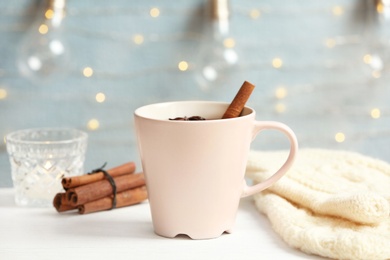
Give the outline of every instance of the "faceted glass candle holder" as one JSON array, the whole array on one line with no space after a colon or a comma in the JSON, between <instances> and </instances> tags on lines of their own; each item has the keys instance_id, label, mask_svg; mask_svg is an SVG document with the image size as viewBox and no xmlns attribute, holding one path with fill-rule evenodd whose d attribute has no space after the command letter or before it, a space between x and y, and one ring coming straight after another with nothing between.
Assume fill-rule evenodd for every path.
<instances>
[{"instance_id":1,"label":"faceted glass candle holder","mask_svg":"<svg viewBox=\"0 0 390 260\"><path fill-rule=\"evenodd\" d=\"M22 206L44 207L52 205L52 201L56 193L62 191L61 181L63 177L70 177L82 174L87 144L87 133L75 129L59 128L44 128L42 129L30 129L22 130L11 133L6 136L6 144L11 166L13 183L15 190L15 201L17 205Z\"/></svg>"}]
</instances>

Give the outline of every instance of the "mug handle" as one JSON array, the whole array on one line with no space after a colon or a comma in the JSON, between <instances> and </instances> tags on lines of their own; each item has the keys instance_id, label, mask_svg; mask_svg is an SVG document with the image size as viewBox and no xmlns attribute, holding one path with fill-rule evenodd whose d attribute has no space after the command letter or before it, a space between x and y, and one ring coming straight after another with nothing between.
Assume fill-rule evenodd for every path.
<instances>
[{"instance_id":1,"label":"mug handle","mask_svg":"<svg viewBox=\"0 0 390 260\"><path fill-rule=\"evenodd\" d=\"M267 188L280 179L287 171L292 165L295 158L297 154L298 148L298 144L297 139L293 131L286 125L282 123L273 121L255 121L254 124L253 134L252 141L253 141L259 132L266 129L270 129L277 130L283 133L288 137L290 144L290 152L285 162L279 169L279 170L266 180L262 182L252 186L248 186L244 179L244 188L241 197L246 197L252 195L261 191Z\"/></svg>"}]
</instances>

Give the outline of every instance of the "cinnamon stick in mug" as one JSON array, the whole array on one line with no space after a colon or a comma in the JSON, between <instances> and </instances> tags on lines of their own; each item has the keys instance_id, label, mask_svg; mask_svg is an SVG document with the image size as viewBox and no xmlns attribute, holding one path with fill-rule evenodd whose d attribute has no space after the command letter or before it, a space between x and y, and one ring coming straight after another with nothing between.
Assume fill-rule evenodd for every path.
<instances>
[{"instance_id":1,"label":"cinnamon stick in mug","mask_svg":"<svg viewBox=\"0 0 390 260\"><path fill-rule=\"evenodd\" d=\"M133 205L141 202L147 199L147 193L146 186L142 186L140 187L123 191L117 194L116 199L116 208L118 208ZM78 206L78 210L79 214L84 214L91 213L99 211L111 209L113 201L113 196L107 196L107 197L86 203L82 205Z\"/></svg>"},{"instance_id":2,"label":"cinnamon stick in mug","mask_svg":"<svg viewBox=\"0 0 390 260\"><path fill-rule=\"evenodd\" d=\"M245 81L241 87L233 100L226 111L225 112L222 118L223 119L232 118L240 116L241 113L244 107L252 92L255 87L254 85L246 81Z\"/></svg>"},{"instance_id":3,"label":"cinnamon stick in mug","mask_svg":"<svg viewBox=\"0 0 390 260\"><path fill-rule=\"evenodd\" d=\"M98 172L96 173L83 175L65 178L62 179L62 185L65 190L75 187L88 184L91 183L105 179L103 172ZM107 170L107 173L113 177L120 176L125 174L134 173L136 167L134 162L129 162L122 165L115 167L111 169Z\"/></svg>"},{"instance_id":4,"label":"cinnamon stick in mug","mask_svg":"<svg viewBox=\"0 0 390 260\"><path fill-rule=\"evenodd\" d=\"M113 194L113 188L109 180L105 179L100 181L85 185L69 189L66 193L66 198L70 205L75 206L81 205ZM117 193L126 190L134 188L145 185L145 180L143 172L138 174L128 174L120 176L114 177L113 179L115 183Z\"/></svg>"}]
</instances>

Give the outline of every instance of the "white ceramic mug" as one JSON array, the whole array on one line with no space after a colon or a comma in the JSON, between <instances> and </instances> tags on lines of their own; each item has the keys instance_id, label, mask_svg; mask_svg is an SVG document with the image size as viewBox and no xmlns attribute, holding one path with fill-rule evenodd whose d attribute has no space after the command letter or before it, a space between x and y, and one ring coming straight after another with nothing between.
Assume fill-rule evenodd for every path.
<instances>
[{"instance_id":1,"label":"white ceramic mug","mask_svg":"<svg viewBox=\"0 0 390 260\"><path fill-rule=\"evenodd\" d=\"M154 230L159 235L167 237L174 237L180 234L185 234L194 239L216 238L225 232L231 233L234 224L240 198L262 191L281 178L292 165L298 146L296 137L291 129L282 123L269 121L255 121L255 111L249 107L245 107L240 117L228 119L220 119L229 105L228 103L204 101L180 101L148 105L138 108L135 112L135 124L142 165L146 180ZM248 186L244 180L247 159L251 143L258 133L265 129L272 129L279 130L287 136L290 142L290 153L286 161L274 175L264 182L253 186ZM175 121L168 118L202 116L208 120L202 121Z\"/></svg>"}]
</instances>

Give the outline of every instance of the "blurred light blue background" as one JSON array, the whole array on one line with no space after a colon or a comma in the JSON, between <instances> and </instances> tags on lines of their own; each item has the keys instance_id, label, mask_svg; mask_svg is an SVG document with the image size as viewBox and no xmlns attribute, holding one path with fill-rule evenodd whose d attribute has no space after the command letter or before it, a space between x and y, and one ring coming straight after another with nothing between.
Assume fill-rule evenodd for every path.
<instances>
[{"instance_id":1,"label":"blurred light blue background","mask_svg":"<svg viewBox=\"0 0 390 260\"><path fill-rule=\"evenodd\" d=\"M389 58L388 53L390 20L387 6L375 6L375 1L361 0L264 0L231 0L231 13L230 26L239 60L233 71L225 74L225 83L213 85L207 90L201 88L195 78L204 31L210 24L204 15L205 0L165 1L119 0L115 1L87 0L66 2L66 15L61 26L61 36L65 40L69 58L60 73L34 80L23 75L16 65L20 54L19 46L26 36L30 42L37 39L27 33L42 16L41 0L0 0L0 133L2 137L14 130L39 127L73 127L89 132L89 142L85 165L86 172L107 162L107 169L129 161L135 161L141 171L133 124L133 112L137 107L154 102L178 100L214 100L230 102L245 79L257 86L247 105L257 109L257 120L272 120L284 122L296 132L301 147L353 150L390 162L390 117ZM252 149L276 150L289 148L282 134L265 132L253 144ZM0 145L0 187L12 186L9 163L4 140ZM177 67L184 60L189 67L183 71ZM379 70L372 61L373 57L380 57ZM85 68L92 69L92 75L85 76ZM158 15L151 15L151 9L157 11Z\"/></svg>"}]
</instances>

